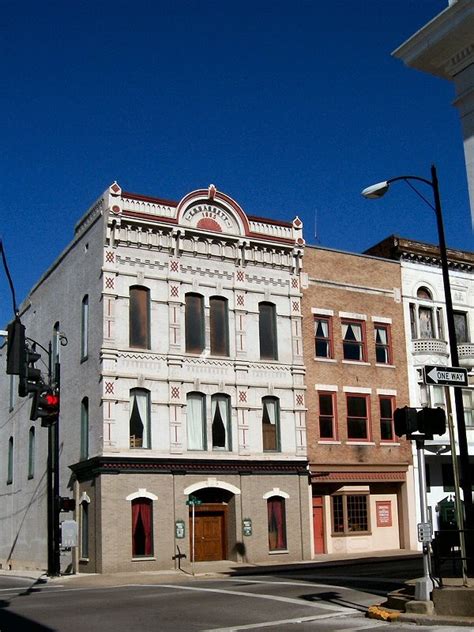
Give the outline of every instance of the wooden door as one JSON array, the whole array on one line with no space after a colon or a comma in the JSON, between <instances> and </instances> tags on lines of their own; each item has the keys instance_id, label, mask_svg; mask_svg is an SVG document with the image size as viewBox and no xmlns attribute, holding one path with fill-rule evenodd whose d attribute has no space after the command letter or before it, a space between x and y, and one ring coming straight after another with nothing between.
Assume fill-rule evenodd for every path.
<instances>
[{"instance_id":1,"label":"wooden door","mask_svg":"<svg viewBox=\"0 0 474 632\"><path fill-rule=\"evenodd\" d=\"M323 508L323 500L321 496L312 497L313 517L313 526L314 548L315 555L324 553L324 531Z\"/></svg>"},{"instance_id":2,"label":"wooden door","mask_svg":"<svg viewBox=\"0 0 474 632\"><path fill-rule=\"evenodd\" d=\"M225 559L225 516L224 511L215 510L213 511L196 512L195 517L195 561L213 561ZM190 547L192 550L192 524L191 522L190 537Z\"/></svg>"}]
</instances>

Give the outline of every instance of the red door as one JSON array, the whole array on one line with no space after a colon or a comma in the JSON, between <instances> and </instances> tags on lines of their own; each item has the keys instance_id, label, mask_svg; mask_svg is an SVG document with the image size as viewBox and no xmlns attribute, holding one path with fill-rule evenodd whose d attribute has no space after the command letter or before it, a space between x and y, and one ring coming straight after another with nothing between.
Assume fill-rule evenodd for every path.
<instances>
[{"instance_id":1,"label":"red door","mask_svg":"<svg viewBox=\"0 0 474 632\"><path fill-rule=\"evenodd\" d=\"M315 555L324 553L324 532L323 509L323 500L321 496L312 497L313 517L313 526L314 548Z\"/></svg>"}]
</instances>

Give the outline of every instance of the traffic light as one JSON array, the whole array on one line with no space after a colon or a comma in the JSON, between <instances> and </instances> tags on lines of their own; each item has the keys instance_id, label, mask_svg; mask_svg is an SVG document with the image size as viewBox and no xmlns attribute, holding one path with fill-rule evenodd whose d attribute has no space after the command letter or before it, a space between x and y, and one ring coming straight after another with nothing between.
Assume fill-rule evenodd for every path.
<instances>
[{"instance_id":1,"label":"traffic light","mask_svg":"<svg viewBox=\"0 0 474 632\"><path fill-rule=\"evenodd\" d=\"M76 510L75 509L76 503L74 498L64 497L60 497L59 499L59 503L60 511L67 512Z\"/></svg>"},{"instance_id":2,"label":"traffic light","mask_svg":"<svg viewBox=\"0 0 474 632\"><path fill-rule=\"evenodd\" d=\"M46 427L56 422L59 415L59 393L53 389L42 384L42 387L35 391L33 396L30 419L34 421L41 417L42 422L41 425Z\"/></svg>"},{"instance_id":3,"label":"traffic light","mask_svg":"<svg viewBox=\"0 0 474 632\"><path fill-rule=\"evenodd\" d=\"M19 317L7 325L7 374L14 375L20 375L24 369L25 363L25 354L26 350L25 345L25 326L20 322Z\"/></svg>"},{"instance_id":4,"label":"traffic light","mask_svg":"<svg viewBox=\"0 0 474 632\"><path fill-rule=\"evenodd\" d=\"M36 368L34 365L41 357L41 355L28 347L27 347L25 343L23 357L23 364L20 368L18 390L18 395L21 397L26 397L32 392L37 392L41 387L42 382L40 369Z\"/></svg>"},{"instance_id":5,"label":"traffic light","mask_svg":"<svg viewBox=\"0 0 474 632\"><path fill-rule=\"evenodd\" d=\"M446 417L445 412L441 407L433 408L428 408L424 407L417 413L418 423L418 430L425 435L443 435L446 431Z\"/></svg>"},{"instance_id":6,"label":"traffic light","mask_svg":"<svg viewBox=\"0 0 474 632\"><path fill-rule=\"evenodd\" d=\"M406 435L408 439L410 435L418 430L417 421L417 410L406 406L402 408L397 408L394 412L394 420L395 432L398 437Z\"/></svg>"}]
</instances>

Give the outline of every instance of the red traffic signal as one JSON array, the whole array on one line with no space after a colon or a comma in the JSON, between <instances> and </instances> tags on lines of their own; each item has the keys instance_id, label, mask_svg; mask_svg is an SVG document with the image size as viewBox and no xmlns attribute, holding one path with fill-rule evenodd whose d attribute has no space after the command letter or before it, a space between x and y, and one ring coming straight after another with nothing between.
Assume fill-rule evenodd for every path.
<instances>
[{"instance_id":1,"label":"red traffic signal","mask_svg":"<svg viewBox=\"0 0 474 632\"><path fill-rule=\"evenodd\" d=\"M58 392L49 387L35 392L33 397L30 418L32 420L42 419L42 425L47 426L57 421L59 414L60 399Z\"/></svg>"}]
</instances>

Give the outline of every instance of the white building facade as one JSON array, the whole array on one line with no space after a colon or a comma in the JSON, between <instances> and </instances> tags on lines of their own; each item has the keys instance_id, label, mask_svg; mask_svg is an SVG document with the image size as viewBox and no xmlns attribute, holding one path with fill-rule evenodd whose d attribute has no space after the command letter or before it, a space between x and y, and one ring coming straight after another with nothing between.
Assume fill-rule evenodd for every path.
<instances>
[{"instance_id":1,"label":"white building facade","mask_svg":"<svg viewBox=\"0 0 474 632\"><path fill-rule=\"evenodd\" d=\"M77 572L106 572L161 569L187 565L194 561L228 559L237 561L298 560L310 558L309 516L310 506L306 451L305 406L305 374L302 345L300 273L303 253L302 224L297 217L291 224L247 216L235 201L212 186L186 195L179 203L127 193L115 182L77 224L74 240L34 288L23 305L21 317L29 336L45 345L56 331L64 332L69 344L61 350L61 397L60 438L61 494L75 497L80 542L71 552L70 567ZM0 560L5 567L44 567L46 560L46 508L43 490L46 461L46 431L28 420L29 402L15 396L15 380L3 380L1 454L11 454L8 467L11 474L1 485L6 504L1 513Z\"/></svg>"},{"instance_id":2,"label":"white building facade","mask_svg":"<svg viewBox=\"0 0 474 632\"><path fill-rule=\"evenodd\" d=\"M456 438L456 454L459 455L453 389L440 385L426 384L422 374L424 365L451 366L448 337L444 288L439 253L436 247L412 240L395 237L389 237L369 251L399 259L401 264L402 284L409 378L410 406L417 408L426 406L435 408L439 406L452 415ZM448 249L449 272L454 314L459 361L468 371L469 387L463 389L464 412L471 471L474 467L474 253ZM445 434L425 442L425 452L428 512L434 531L448 528L454 524L454 478L452 460L452 448L448 428ZM420 522L420 492L416 492L417 508L417 522ZM417 460L414 452L415 484L418 484Z\"/></svg>"}]
</instances>

